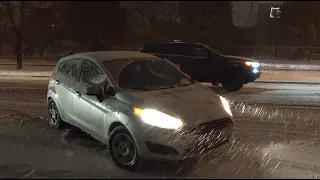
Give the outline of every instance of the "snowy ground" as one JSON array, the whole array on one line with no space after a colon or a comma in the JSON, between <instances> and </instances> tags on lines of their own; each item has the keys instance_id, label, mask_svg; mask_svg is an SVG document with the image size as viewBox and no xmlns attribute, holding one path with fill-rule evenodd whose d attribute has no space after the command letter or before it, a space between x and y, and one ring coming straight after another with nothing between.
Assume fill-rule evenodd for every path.
<instances>
[{"instance_id":1,"label":"snowy ground","mask_svg":"<svg viewBox=\"0 0 320 180\"><path fill-rule=\"evenodd\" d=\"M228 98L232 103L232 107L235 118L235 139L227 145L223 146L209 154L197 163L185 163L167 164L150 162L150 168L145 174L125 171L115 167L110 160L106 151L106 147L75 129L53 130L45 122L46 115L45 96L47 84L47 78L41 78L31 77L23 79L13 79L9 77L1 77L0 82L0 145L0 177L33 178L121 178L255 178L318 178L320 162L320 134L318 133L320 112L317 106L319 99L317 95L320 85L275 84L265 83L254 83L247 85L240 92L232 93L227 93L219 87L210 88Z\"/></svg>"}]
</instances>

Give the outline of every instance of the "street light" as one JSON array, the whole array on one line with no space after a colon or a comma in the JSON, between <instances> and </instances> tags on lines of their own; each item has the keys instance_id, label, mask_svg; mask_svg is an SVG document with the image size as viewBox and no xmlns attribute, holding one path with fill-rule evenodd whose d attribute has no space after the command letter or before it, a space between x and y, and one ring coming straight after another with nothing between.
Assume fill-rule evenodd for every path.
<instances>
[{"instance_id":1,"label":"street light","mask_svg":"<svg viewBox=\"0 0 320 180\"><path fill-rule=\"evenodd\" d=\"M277 19L281 17L281 12L280 7L271 7L270 12L270 18L274 19L275 17Z\"/></svg>"}]
</instances>

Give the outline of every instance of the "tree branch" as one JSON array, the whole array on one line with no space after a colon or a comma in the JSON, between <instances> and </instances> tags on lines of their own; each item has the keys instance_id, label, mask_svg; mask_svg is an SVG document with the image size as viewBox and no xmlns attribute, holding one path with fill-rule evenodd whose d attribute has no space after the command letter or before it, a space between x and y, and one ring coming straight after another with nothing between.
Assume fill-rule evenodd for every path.
<instances>
[{"instance_id":1,"label":"tree branch","mask_svg":"<svg viewBox=\"0 0 320 180\"><path fill-rule=\"evenodd\" d=\"M8 18L9 18L14 29L17 34L19 32L17 28L16 23L13 16L12 4L8 1L0 1L2 5L6 8L7 11L6 16L8 16Z\"/></svg>"}]
</instances>

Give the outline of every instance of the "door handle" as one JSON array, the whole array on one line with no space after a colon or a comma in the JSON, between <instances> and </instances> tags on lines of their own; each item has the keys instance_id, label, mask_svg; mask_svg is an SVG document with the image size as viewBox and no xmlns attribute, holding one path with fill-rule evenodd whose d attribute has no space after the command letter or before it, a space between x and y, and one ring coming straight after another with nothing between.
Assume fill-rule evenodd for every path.
<instances>
[{"instance_id":1,"label":"door handle","mask_svg":"<svg viewBox=\"0 0 320 180\"><path fill-rule=\"evenodd\" d=\"M77 96L81 96L80 92L79 91L75 91L75 93Z\"/></svg>"},{"instance_id":2,"label":"door handle","mask_svg":"<svg viewBox=\"0 0 320 180\"><path fill-rule=\"evenodd\" d=\"M55 82L58 86L60 83L60 81L59 80L55 80Z\"/></svg>"}]
</instances>

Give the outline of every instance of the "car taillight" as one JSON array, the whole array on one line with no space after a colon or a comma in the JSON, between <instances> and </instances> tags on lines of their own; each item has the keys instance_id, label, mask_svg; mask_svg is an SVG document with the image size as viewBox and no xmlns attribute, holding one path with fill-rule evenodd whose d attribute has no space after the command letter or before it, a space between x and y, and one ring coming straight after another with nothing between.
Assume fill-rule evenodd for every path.
<instances>
[{"instance_id":1,"label":"car taillight","mask_svg":"<svg viewBox=\"0 0 320 180\"><path fill-rule=\"evenodd\" d=\"M50 77L52 77L52 73L54 72L50 72Z\"/></svg>"}]
</instances>

